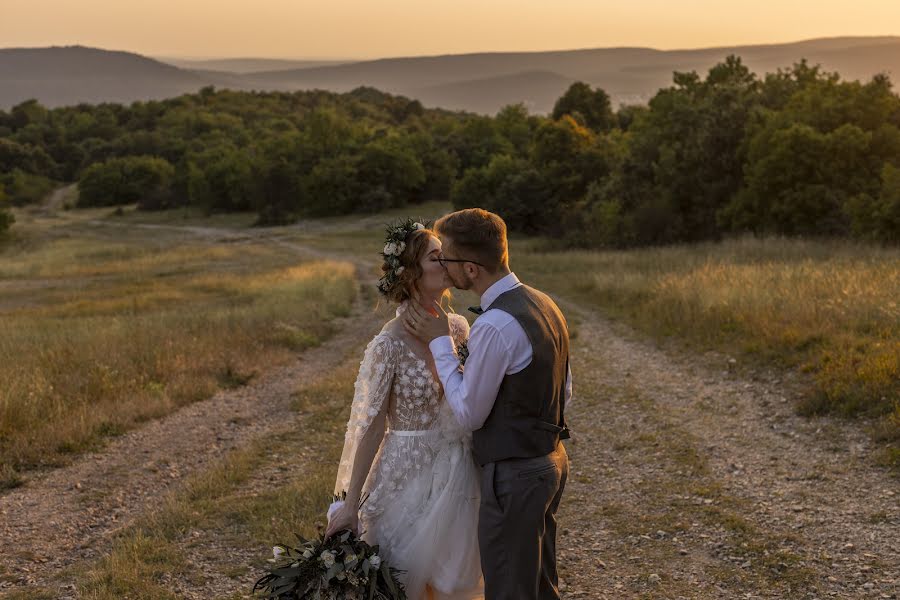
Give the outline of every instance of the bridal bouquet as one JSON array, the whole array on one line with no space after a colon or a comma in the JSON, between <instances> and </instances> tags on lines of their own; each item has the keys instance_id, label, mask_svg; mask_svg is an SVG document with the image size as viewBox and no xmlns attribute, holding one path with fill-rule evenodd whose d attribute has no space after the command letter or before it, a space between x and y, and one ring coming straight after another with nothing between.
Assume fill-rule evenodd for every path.
<instances>
[{"instance_id":1,"label":"bridal bouquet","mask_svg":"<svg viewBox=\"0 0 900 600\"><path fill-rule=\"evenodd\" d=\"M327 539L322 532L318 539L308 540L298 535L299 544L296 548L281 544L273 547L274 558L268 560L276 564L254 585L253 592L261 591L266 600L336 600L340 599L357 600L407 600L402 584L396 578L397 570L392 568L378 555L379 547L370 545L359 539L348 529Z\"/></svg>"}]
</instances>

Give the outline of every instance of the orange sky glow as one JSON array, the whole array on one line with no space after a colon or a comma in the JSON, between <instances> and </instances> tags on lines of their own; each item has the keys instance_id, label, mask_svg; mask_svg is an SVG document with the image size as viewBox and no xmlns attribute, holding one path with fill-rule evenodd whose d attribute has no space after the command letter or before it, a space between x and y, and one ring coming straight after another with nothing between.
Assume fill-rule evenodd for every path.
<instances>
[{"instance_id":1,"label":"orange sky glow","mask_svg":"<svg viewBox=\"0 0 900 600\"><path fill-rule=\"evenodd\" d=\"M27 47L77 44L138 52L152 56L179 57L363 58L496 51L520 51L624 46L645 46L666 49L786 42L812 38L851 35L900 35L900 2L885 0L783 0L779 2L723 2L719 0L555 0L456 0L412 1L332 0L325 2L290 0L156 0L147 3L133 0L0 0L0 47Z\"/></svg>"}]
</instances>

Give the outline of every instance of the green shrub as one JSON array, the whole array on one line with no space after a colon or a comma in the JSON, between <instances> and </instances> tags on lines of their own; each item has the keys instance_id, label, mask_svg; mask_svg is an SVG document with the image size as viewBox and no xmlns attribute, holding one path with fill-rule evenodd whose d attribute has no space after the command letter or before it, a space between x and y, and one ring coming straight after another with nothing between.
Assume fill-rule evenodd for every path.
<instances>
[{"instance_id":1,"label":"green shrub","mask_svg":"<svg viewBox=\"0 0 900 600\"><path fill-rule=\"evenodd\" d=\"M50 178L29 173L16 168L7 174L0 177L0 188L5 188L6 198L9 203L14 206L23 206L41 201L57 186Z\"/></svg>"},{"instance_id":2,"label":"green shrub","mask_svg":"<svg viewBox=\"0 0 900 600\"><path fill-rule=\"evenodd\" d=\"M114 158L91 166L84 173L79 183L79 206L109 206L138 203L145 209L157 209L167 207L171 201L171 186L175 169L165 159L148 156L131 156L120 158Z\"/></svg>"}]
</instances>

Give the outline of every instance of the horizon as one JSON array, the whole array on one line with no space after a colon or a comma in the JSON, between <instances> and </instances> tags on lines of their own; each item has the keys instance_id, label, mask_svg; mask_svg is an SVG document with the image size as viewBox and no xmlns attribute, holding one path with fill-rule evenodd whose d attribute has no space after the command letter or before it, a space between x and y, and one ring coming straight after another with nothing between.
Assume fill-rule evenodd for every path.
<instances>
[{"instance_id":1,"label":"horizon","mask_svg":"<svg viewBox=\"0 0 900 600\"><path fill-rule=\"evenodd\" d=\"M140 9L107 0L83 0L77 4L61 0L35 0L31 3L8 6L0 26L0 38L5 48L33 48L76 45L184 60L250 59L356 61L390 58L477 54L544 52L608 48L647 48L664 51L784 44L814 39L842 37L898 37L900 31L885 31L885 23L900 23L900 5L885 6L883 0L859 0L849 15L845 3L834 0L799 0L760 12L745 12L712 0L694 0L689 8L676 6L664 0L646 0L639 6L624 6L609 1L563 0L550 6L533 1L496 0L488 5L472 0L419 5L409 0L374 3L357 0L334 0L326 6L288 0L258 0L251 8L234 0L163 0Z\"/></svg>"},{"instance_id":2,"label":"horizon","mask_svg":"<svg viewBox=\"0 0 900 600\"><path fill-rule=\"evenodd\" d=\"M900 34L884 34L862 35L849 34L845 35L826 36L778 41L738 43L721 45L665 48L647 45L618 45L583 47L549 48L537 50L524 49L492 50L476 50L452 53L418 54L364 57L245 55L186 55L147 53L128 48L95 46L81 42L48 44L41 46L3 46L0 50L25 50L55 48L80 47L111 52L123 52L136 54L159 60L208 61L230 60L234 61L245 60L317 61L322 62L360 62L409 58L424 58L448 56L512 54L559 53L599 50L641 49L665 52L685 52L705 50L728 49L742 47L782 46L837 39L893 39L900 40Z\"/></svg>"}]
</instances>

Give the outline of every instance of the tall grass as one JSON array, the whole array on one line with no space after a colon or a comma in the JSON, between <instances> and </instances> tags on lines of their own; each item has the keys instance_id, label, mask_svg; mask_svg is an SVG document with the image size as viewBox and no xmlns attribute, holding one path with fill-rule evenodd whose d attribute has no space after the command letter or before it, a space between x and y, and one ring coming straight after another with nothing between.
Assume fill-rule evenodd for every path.
<instances>
[{"instance_id":1,"label":"tall grass","mask_svg":"<svg viewBox=\"0 0 900 600\"><path fill-rule=\"evenodd\" d=\"M21 470L66 462L67 455L82 451L145 420L164 415L185 404L210 396L217 388L242 384L259 371L289 359L295 352L318 343L332 332L332 319L348 313L357 291L353 266L345 262L323 261L299 263L294 257L265 244L232 246L211 243L165 248L155 243L60 239L34 249L0 257L0 277L15 277L21 291L10 305L0 300L0 486L17 484Z\"/></svg>"},{"instance_id":2,"label":"tall grass","mask_svg":"<svg viewBox=\"0 0 900 600\"><path fill-rule=\"evenodd\" d=\"M701 348L712 348L811 372L815 385L802 407L809 412L879 415L900 415L900 250L851 243L745 238L716 243L629 251L585 252L554 251L541 241L521 240L511 249L515 269L526 278L554 292L600 308L655 337L673 337Z\"/></svg>"}]
</instances>

